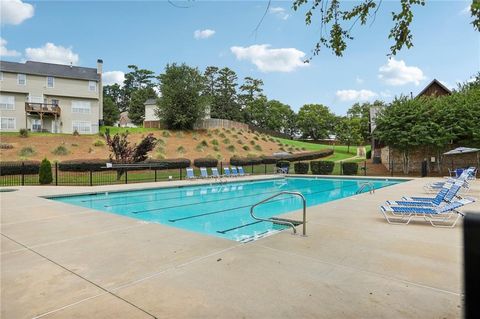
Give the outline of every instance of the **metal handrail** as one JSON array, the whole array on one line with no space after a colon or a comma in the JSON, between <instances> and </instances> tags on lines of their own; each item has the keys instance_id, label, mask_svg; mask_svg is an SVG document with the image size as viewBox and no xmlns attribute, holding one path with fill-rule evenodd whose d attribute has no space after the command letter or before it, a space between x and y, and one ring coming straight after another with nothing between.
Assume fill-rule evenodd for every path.
<instances>
[{"instance_id":1,"label":"metal handrail","mask_svg":"<svg viewBox=\"0 0 480 319\"><path fill-rule=\"evenodd\" d=\"M306 236L306 200L304 196L299 192L283 191L264 199L261 201L251 206L250 210L250 214L253 219L261 221L269 222L291 226L295 235L296 231L295 225L291 222L283 220L277 220L270 218L261 218L254 215L254 209L258 206L275 198L281 195L288 194L298 196L302 199L303 205L303 223L302 221L303 227L303 236Z\"/></svg>"},{"instance_id":2,"label":"metal handrail","mask_svg":"<svg viewBox=\"0 0 480 319\"><path fill-rule=\"evenodd\" d=\"M369 193L371 194L375 193L375 188L373 183L371 182L364 182L356 192L356 194L361 194L365 187L369 186Z\"/></svg>"}]
</instances>

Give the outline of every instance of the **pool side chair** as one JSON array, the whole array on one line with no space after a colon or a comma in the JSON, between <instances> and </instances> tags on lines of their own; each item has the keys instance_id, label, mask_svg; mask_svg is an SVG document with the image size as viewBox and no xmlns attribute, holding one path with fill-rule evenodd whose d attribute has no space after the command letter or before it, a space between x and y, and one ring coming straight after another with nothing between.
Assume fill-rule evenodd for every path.
<instances>
[{"instance_id":1,"label":"pool side chair","mask_svg":"<svg viewBox=\"0 0 480 319\"><path fill-rule=\"evenodd\" d=\"M235 166L231 166L231 175L234 177L238 177L239 175L236 167Z\"/></svg>"},{"instance_id":2,"label":"pool side chair","mask_svg":"<svg viewBox=\"0 0 480 319\"><path fill-rule=\"evenodd\" d=\"M245 173L245 172L242 166L239 166L237 167L239 176L247 176L251 174Z\"/></svg>"},{"instance_id":3,"label":"pool side chair","mask_svg":"<svg viewBox=\"0 0 480 319\"><path fill-rule=\"evenodd\" d=\"M386 204L392 206L425 206L433 207L448 203L454 200L463 185L456 183L452 184L450 183L446 183L443 188L439 191L435 197L403 197L402 200L396 201L387 201Z\"/></svg>"},{"instance_id":4,"label":"pool side chair","mask_svg":"<svg viewBox=\"0 0 480 319\"><path fill-rule=\"evenodd\" d=\"M433 182L429 183L424 186L425 191L430 192L435 192L439 190L447 183L463 182L466 188L468 189L468 180L470 175L475 171L475 167L469 167L469 168L463 171L461 175L457 178L448 177L447 180L443 181Z\"/></svg>"},{"instance_id":5,"label":"pool side chair","mask_svg":"<svg viewBox=\"0 0 480 319\"><path fill-rule=\"evenodd\" d=\"M211 170L212 174L211 175L212 178L221 178L220 174L219 176L218 168L216 167L212 167Z\"/></svg>"},{"instance_id":6,"label":"pool side chair","mask_svg":"<svg viewBox=\"0 0 480 319\"><path fill-rule=\"evenodd\" d=\"M200 170L201 178L210 178L209 174L208 176L207 168L203 167L201 167Z\"/></svg>"},{"instance_id":7,"label":"pool side chair","mask_svg":"<svg viewBox=\"0 0 480 319\"><path fill-rule=\"evenodd\" d=\"M186 168L186 175L187 179L196 179L197 177L195 176L193 168Z\"/></svg>"},{"instance_id":8,"label":"pool side chair","mask_svg":"<svg viewBox=\"0 0 480 319\"><path fill-rule=\"evenodd\" d=\"M231 177L232 176L229 168L227 167L226 167L222 170L224 170L224 172L223 176L227 177Z\"/></svg>"},{"instance_id":9,"label":"pool side chair","mask_svg":"<svg viewBox=\"0 0 480 319\"><path fill-rule=\"evenodd\" d=\"M394 225L408 225L414 218L420 218L428 222L435 227L453 228L461 217L465 216L457 209L476 201L474 198L462 198L445 205L437 207L391 206L381 206L380 211L383 215L388 223Z\"/></svg>"}]
</instances>

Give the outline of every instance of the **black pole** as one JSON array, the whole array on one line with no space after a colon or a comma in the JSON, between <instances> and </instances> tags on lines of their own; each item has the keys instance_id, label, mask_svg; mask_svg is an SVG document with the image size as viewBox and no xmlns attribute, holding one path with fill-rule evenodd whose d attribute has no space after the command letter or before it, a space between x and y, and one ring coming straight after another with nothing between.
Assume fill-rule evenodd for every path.
<instances>
[{"instance_id":1,"label":"black pole","mask_svg":"<svg viewBox=\"0 0 480 319\"><path fill-rule=\"evenodd\" d=\"M343 163L344 162L340 161L340 175L343 175Z\"/></svg>"},{"instance_id":2,"label":"black pole","mask_svg":"<svg viewBox=\"0 0 480 319\"><path fill-rule=\"evenodd\" d=\"M126 168L125 173L125 184L128 184L128 171Z\"/></svg>"},{"instance_id":3,"label":"black pole","mask_svg":"<svg viewBox=\"0 0 480 319\"><path fill-rule=\"evenodd\" d=\"M21 184L23 187L25 183L24 179L25 180L24 176L25 166L24 162L22 162L22 169L21 180Z\"/></svg>"},{"instance_id":4,"label":"black pole","mask_svg":"<svg viewBox=\"0 0 480 319\"><path fill-rule=\"evenodd\" d=\"M182 180L182 168L180 168L179 171L180 180Z\"/></svg>"},{"instance_id":5,"label":"black pole","mask_svg":"<svg viewBox=\"0 0 480 319\"><path fill-rule=\"evenodd\" d=\"M223 163L221 160L220 165L220 175L223 175Z\"/></svg>"},{"instance_id":6,"label":"black pole","mask_svg":"<svg viewBox=\"0 0 480 319\"><path fill-rule=\"evenodd\" d=\"M252 162L251 167L251 173L253 176L254 170L254 165Z\"/></svg>"},{"instance_id":7,"label":"black pole","mask_svg":"<svg viewBox=\"0 0 480 319\"><path fill-rule=\"evenodd\" d=\"M58 162L55 162L55 185L58 186Z\"/></svg>"},{"instance_id":8,"label":"black pole","mask_svg":"<svg viewBox=\"0 0 480 319\"><path fill-rule=\"evenodd\" d=\"M368 175L367 174L367 170L366 161L364 161L364 176Z\"/></svg>"},{"instance_id":9,"label":"black pole","mask_svg":"<svg viewBox=\"0 0 480 319\"><path fill-rule=\"evenodd\" d=\"M154 181L157 182L157 169L154 169Z\"/></svg>"},{"instance_id":10,"label":"black pole","mask_svg":"<svg viewBox=\"0 0 480 319\"><path fill-rule=\"evenodd\" d=\"M91 169L90 168L89 175L89 180L90 186L93 186L93 173Z\"/></svg>"},{"instance_id":11,"label":"black pole","mask_svg":"<svg viewBox=\"0 0 480 319\"><path fill-rule=\"evenodd\" d=\"M266 176L267 172L267 165L268 164L264 163L264 173Z\"/></svg>"}]
</instances>

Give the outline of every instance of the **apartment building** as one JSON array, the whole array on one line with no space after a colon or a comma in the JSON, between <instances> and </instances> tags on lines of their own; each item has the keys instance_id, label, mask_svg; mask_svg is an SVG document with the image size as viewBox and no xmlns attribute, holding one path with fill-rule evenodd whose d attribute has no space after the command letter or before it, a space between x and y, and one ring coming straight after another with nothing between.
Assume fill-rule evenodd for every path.
<instances>
[{"instance_id":1,"label":"apartment building","mask_svg":"<svg viewBox=\"0 0 480 319\"><path fill-rule=\"evenodd\" d=\"M63 65L30 61L23 63L0 61L0 131L18 131L25 128L30 131L60 133L72 133L76 131L81 134L92 134L97 133L103 117L102 60L97 60L97 68L80 67L69 65Z\"/></svg>"}]
</instances>

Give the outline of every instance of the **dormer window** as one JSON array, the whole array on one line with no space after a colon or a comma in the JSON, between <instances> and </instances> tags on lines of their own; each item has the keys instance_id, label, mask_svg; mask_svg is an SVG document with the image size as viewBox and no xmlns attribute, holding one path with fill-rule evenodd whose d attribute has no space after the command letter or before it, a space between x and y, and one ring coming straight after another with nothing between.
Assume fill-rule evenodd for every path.
<instances>
[{"instance_id":1,"label":"dormer window","mask_svg":"<svg viewBox=\"0 0 480 319\"><path fill-rule=\"evenodd\" d=\"M90 92L96 92L97 90L97 82L95 81L89 81L88 86Z\"/></svg>"},{"instance_id":2,"label":"dormer window","mask_svg":"<svg viewBox=\"0 0 480 319\"><path fill-rule=\"evenodd\" d=\"M52 76L47 76L47 80L46 78L47 84L47 88L54 88L55 80L56 79Z\"/></svg>"},{"instance_id":3,"label":"dormer window","mask_svg":"<svg viewBox=\"0 0 480 319\"><path fill-rule=\"evenodd\" d=\"M26 84L26 75L24 74L17 74L17 83L18 85L22 85L25 86Z\"/></svg>"}]
</instances>

